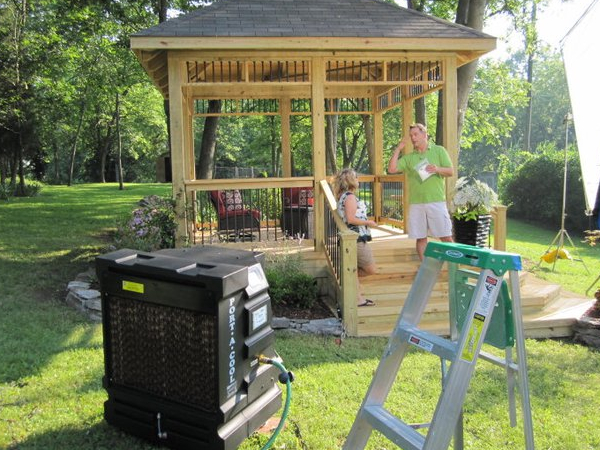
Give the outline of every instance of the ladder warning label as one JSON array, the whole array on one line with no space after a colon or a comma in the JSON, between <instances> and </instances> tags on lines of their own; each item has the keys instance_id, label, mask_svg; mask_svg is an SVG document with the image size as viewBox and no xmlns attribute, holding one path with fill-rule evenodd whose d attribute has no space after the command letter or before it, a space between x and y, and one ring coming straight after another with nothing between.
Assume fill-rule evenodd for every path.
<instances>
[{"instance_id":1,"label":"ladder warning label","mask_svg":"<svg viewBox=\"0 0 600 450\"><path fill-rule=\"evenodd\" d=\"M489 275L485 277L484 287L484 291L476 307L475 312L485 317L489 316L491 311L495 304L497 293L501 286L501 280Z\"/></svg>"},{"instance_id":2,"label":"ladder warning label","mask_svg":"<svg viewBox=\"0 0 600 450\"><path fill-rule=\"evenodd\" d=\"M422 339L414 335L410 335L408 342L413 345L429 352L431 352L433 348L433 344L430 342Z\"/></svg>"},{"instance_id":3,"label":"ladder warning label","mask_svg":"<svg viewBox=\"0 0 600 450\"><path fill-rule=\"evenodd\" d=\"M482 332L485 320L486 318L476 313L473 319L472 324L468 332L466 342L461 354L461 359L468 362L472 362L474 359L476 354L479 347L479 343L482 337Z\"/></svg>"}]
</instances>

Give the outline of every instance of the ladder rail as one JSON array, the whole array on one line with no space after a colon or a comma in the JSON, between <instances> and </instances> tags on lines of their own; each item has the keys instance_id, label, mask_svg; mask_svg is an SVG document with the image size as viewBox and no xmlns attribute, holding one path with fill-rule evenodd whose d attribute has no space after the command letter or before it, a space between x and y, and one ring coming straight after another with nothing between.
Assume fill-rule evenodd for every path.
<instances>
[{"instance_id":1,"label":"ladder rail","mask_svg":"<svg viewBox=\"0 0 600 450\"><path fill-rule=\"evenodd\" d=\"M486 269L481 272L467 315L462 332L458 341L458 350L451 365L444 383L444 389L438 401L431 425L425 441L423 449L431 450L444 449L448 447L452 438L475 367L486 332L489 326L494 308L503 280L490 269Z\"/></svg>"},{"instance_id":2,"label":"ladder rail","mask_svg":"<svg viewBox=\"0 0 600 450\"><path fill-rule=\"evenodd\" d=\"M430 258L427 258L422 264L412 285L394 330L384 350L383 354L349 434L343 447L344 450L353 450L364 448L371 434L373 428L365 418L365 408L375 406L382 407L396 378L388 375L397 373L401 363L409 347L408 341L401 339L401 330L405 323L416 325L420 320L444 262Z\"/></svg>"},{"instance_id":3,"label":"ladder rail","mask_svg":"<svg viewBox=\"0 0 600 450\"><path fill-rule=\"evenodd\" d=\"M511 294L513 302L513 316L515 331L516 350L519 368L518 377L518 381L521 395L522 409L526 446L526 450L534 450L533 422L532 418L528 378L527 361L525 346L525 336L522 315L521 299L520 295L518 273L510 270L509 275Z\"/></svg>"},{"instance_id":4,"label":"ladder rail","mask_svg":"<svg viewBox=\"0 0 600 450\"><path fill-rule=\"evenodd\" d=\"M441 243L429 243L422 263L404 305L343 448L345 450L359 450L365 447L374 429L379 431L392 442L405 450L446 450L454 436L455 450L463 449L462 413L464 401L479 357L506 368L511 424L516 423L515 384L519 388L522 402L526 449L534 450L533 431L529 394L523 323L517 271L522 268L519 255L455 244ZM442 362L442 389L427 433L424 435L385 409L384 404L394 383L401 364L410 345L439 356ZM469 265L480 268L475 287L471 284L459 294L450 289L451 300L460 299L463 305L460 312L451 312L451 340L445 339L422 330L418 326L445 260L450 263L449 273L456 273L457 264ZM505 349L505 359L483 352L482 348L499 297L504 284L503 299L509 298L503 276L508 271L512 297L512 312L503 301L498 306L505 328L492 327L490 344ZM516 343L517 361L513 361L511 348ZM452 362L447 371L445 361ZM498 335L503 340L498 344Z\"/></svg>"}]
</instances>

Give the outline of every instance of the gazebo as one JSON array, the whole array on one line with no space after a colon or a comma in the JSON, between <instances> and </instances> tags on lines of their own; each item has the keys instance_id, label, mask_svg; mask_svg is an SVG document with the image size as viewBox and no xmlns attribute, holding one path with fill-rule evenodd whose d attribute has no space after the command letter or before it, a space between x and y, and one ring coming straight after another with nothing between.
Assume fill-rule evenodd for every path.
<instances>
[{"instance_id":1,"label":"gazebo","mask_svg":"<svg viewBox=\"0 0 600 450\"><path fill-rule=\"evenodd\" d=\"M372 141L370 148L371 174L367 182L371 185L372 215L378 223L392 223L382 208L384 182L397 182L401 187L399 201L406 197L403 175L386 178L383 157L383 114L393 108L401 108L403 135L414 120L414 100L441 90L444 118L442 140L457 168L457 69L495 48L496 39L484 33L379 0L221 0L211 5L131 35L131 47L161 93L169 102L171 145L171 176L179 221L178 244L191 240L199 226L189 207L203 191L238 189L276 189L305 188L314 190L314 202L310 217L315 251L328 253L343 299L344 320L351 335L356 333L356 307L347 299L356 297L355 282L344 280L348 272L355 278L355 239L344 239L345 228L329 210L335 208L327 185L325 115L351 113L372 116ZM202 180L196 179L194 139L194 118L212 115L277 114L281 121L282 177L225 180L221 179ZM290 117L299 114L309 115L312 120L312 175L303 177L292 177ZM221 100L225 106L218 112L210 111L210 100ZM341 231L341 249L333 248L340 242L331 235ZM344 99L358 99L348 106Z\"/></svg>"}]
</instances>

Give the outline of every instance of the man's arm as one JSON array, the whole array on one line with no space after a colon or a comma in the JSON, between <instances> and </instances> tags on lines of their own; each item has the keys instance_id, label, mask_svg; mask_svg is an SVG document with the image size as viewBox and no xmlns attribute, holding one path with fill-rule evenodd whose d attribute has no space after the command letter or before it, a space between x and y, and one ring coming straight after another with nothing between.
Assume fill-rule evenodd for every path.
<instances>
[{"instance_id":1,"label":"man's arm","mask_svg":"<svg viewBox=\"0 0 600 450\"><path fill-rule=\"evenodd\" d=\"M390 174L394 174L398 172L397 165L398 161L404 150L406 146L405 140L401 140L394 152L388 164L387 173Z\"/></svg>"},{"instance_id":2,"label":"man's arm","mask_svg":"<svg viewBox=\"0 0 600 450\"><path fill-rule=\"evenodd\" d=\"M440 152L439 157L438 164L430 164L425 168L427 172L437 174L443 177L450 177L454 175L454 171L451 160L446 150L442 147L438 147Z\"/></svg>"},{"instance_id":3,"label":"man's arm","mask_svg":"<svg viewBox=\"0 0 600 450\"><path fill-rule=\"evenodd\" d=\"M429 164L430 165L426 166L426 172L437 174L443 177L449 177L453 176L454 172L453 167L441 167L433 164Z\"/></svg>"}]
</instances>

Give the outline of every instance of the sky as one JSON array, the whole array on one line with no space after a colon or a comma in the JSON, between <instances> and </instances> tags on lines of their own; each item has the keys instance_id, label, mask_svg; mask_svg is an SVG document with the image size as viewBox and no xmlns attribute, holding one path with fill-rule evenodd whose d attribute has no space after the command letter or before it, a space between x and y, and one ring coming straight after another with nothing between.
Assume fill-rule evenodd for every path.
<instances>
[{"instance_id":1,"label":"sky","mask_svg":"<svg viewBox=\"0 0 600 450\"><path fill-rule=\"evenodd\" d=\"M550 0L547 6L538 12L538 32L540 40L548 44L556 52L560 52L560 42L570 30L594 0ZM504 17L489 19L483 31L498 38L497 49L489 54L490 57L500 58L504 59L511 51L511 49L518 49L522 48L522 37L517 33L513 33L509 36L505 36L507 30L510 26L510 20Z\"/></svg>"},{"instance_id":2,"label":"sky","mask_svg":"<svg viewBox=\"0 0 600 450\"><path fill-rule=\"evenodd\" d=\"M540 39L549 45L556 51L560 51L560 42L594 0L549 0L548 5L538 12L538 31ZM522 48L522 37L517 33L513 33L509 36L506 36L506 30L511 28L511 24L510 19L500 16L487 21L483 31L498 38L497 46L496 50L487 55L487 57L502 59L506 59L511 52L513 50ZM406 7L406 0L396 0L397 4Z\"/></svg>"}]
</instances>

